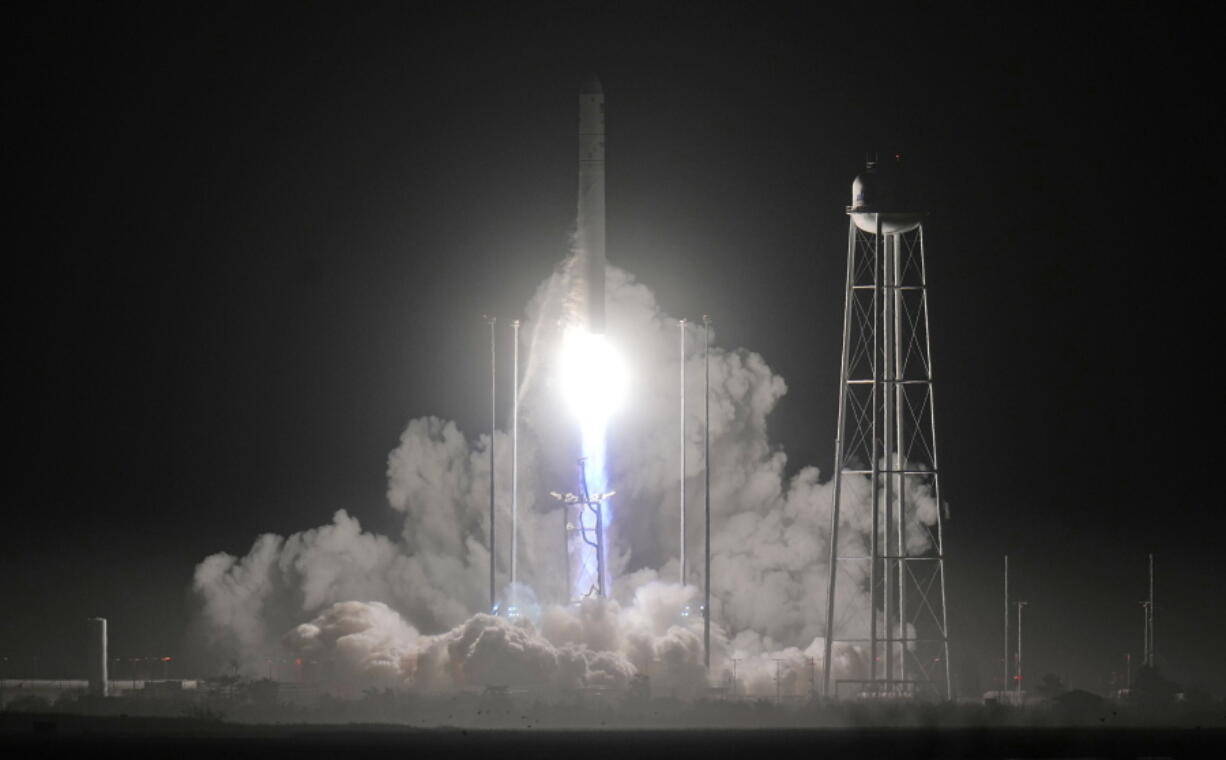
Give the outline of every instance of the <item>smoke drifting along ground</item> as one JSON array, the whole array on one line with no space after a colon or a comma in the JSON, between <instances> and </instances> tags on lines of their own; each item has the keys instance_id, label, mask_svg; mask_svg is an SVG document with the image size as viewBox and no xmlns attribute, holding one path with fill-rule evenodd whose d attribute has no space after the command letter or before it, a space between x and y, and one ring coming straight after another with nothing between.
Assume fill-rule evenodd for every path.
<instances>
[{"instance_id":1,"label":"smoke drifting along ground","mask_svg":"<svg viewBox=\"0 0 1226 760\"><path fill-rule=\"evenodd\" d=\"M399 537L367 533L342 509L330 524L284 537L268 534L258 537L246 557L215 553L196 566L194 587L203 603L203 622L217 648L252 673L264 672L261 664L288 654L320 663L320 676L338 683L438 689L503 685L552 690L588 686L624 687L636 674L649 676L653 689L686 697L703 694L709 682L702 661L701 593L678 582L679 363L677 321L662 312L649 289L621 269L608 269L608 335L627 362L631 385L625 407L609 425L609 486L616 489L609 535L613 598L567 607L562 517L548 491L574 489L577 430L556 389L557 360L572 284L569 265L563 265L540 288L528 307L522 347L525 370L521 393L518 585L513 594L520 617L497 617L488 613L489 446L496 447L499 580L508 581L511 441L505 432L468 438L451 422L431 417L410 420L388 462L388 502L404 518ZM739 693L775 694L777 666L785 693L807 693L811 674L821 674L831 489L814 466L785 477L786 454L767 437L767 419L787 387L756 352L711 347L712 682L724 682L736 659ZM701 326L688 325L687 488L690 584L701 585L703 469L703 367ZM872 520L867 480L844 480L849 501L842 512L841 553L865 555ZM920 552L937 511L930 493L918 482L908 485L908 532ZM848 574L839 580L840 609L865 610L868 603L866 576ZM853 647L836 647L835 677L862 677L862 656ZM840 637L868 636L866 614L840 623Z\"/></svg>"}]
</instances>

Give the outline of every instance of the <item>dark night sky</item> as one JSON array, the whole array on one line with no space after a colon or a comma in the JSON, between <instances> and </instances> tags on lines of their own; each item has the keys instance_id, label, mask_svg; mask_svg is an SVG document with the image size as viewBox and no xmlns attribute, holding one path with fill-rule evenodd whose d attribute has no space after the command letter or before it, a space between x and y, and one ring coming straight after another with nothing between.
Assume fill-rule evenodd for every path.
<instances>
[{"instance_id":1,"label":"dark night sky","mask_svg":"<svg viewBox=\"0 0 1226 760\"><path fill-rule=\"evenodd\" d=\"M597 70L605 84L608 113L609 258L649 285L672 315L715 315L720 344L756 349L790 384L772 426L793 467L832 461L848 191L866 150L903 151L929 189L928 243L944 494L954 510L946 532L952 636L964 686L990 689L999 670L1001 555L1009 551L1027 608L1028 668L1098 691L1129 650L1139 656L1146 552L1159 555L1159 660L1175 679L1223 692L1222 503L1212 452L1196 433L1217 426L1220 393L1211 364L1220 314L1206 271L1218 246L1208 219L1219 176L1208 16L1191 5L1180 10L1026 4L1011 11L924 3L905 12L827 11L573 4L560 11L474 6L426 13L409 6L198 4L49 6L13 25L21 63L7 102L20 137L7 142L19 241L10 249L12 478L0 564L6 601L0 644L12 675L34 656L71 671L84 616L108 616L115 655L189 654L192 567L215 550L244 553L259 532L313 528L343 506L372 530L395 530L383 495L386 456L409 417L435 413L474 433L486 424L484 311L514 317L565 251L575 203L575 95L584 70Z\"/></svg>"}]
</instances>

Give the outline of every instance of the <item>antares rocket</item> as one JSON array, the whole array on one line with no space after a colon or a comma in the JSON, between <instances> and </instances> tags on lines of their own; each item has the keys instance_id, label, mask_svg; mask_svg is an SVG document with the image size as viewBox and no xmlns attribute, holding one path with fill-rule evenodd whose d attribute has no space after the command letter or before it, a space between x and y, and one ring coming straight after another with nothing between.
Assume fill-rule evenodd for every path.
<instances>
[{"instance_id":1,"label":"antares rocket","mask_svg":"<svg viewBox=\"0 0 1226 760\"><path fill-rule=\"evenodd\" d=\"M587 322L586 327L592 334L603 334L605 330L605 122L603 89L595 74L589 74L582 85L579 97L579 169L576 247L580 274L584 280L583 307Z\"/></svg>"},{"instance_id":2,"label":"antares rocket","mask_svg":"<svg viewBox=\"0 0 1226 760\"><path fill-rule=\"evenodd\" d=\"M605 126L603 89L593 73L583 81L579 94L578 140L579 144L577 213L571 273L572 308L570 324L564 337L561 367L561 388L578 420L580 437L580 472L578 492L561 497L567 540L567 588L570 601L605 596L610 584L604 559L607 554L606 532L612 515L607 493L608 475L606 460L606 427L610 414L616 409L625 386L620 361L605 339L606 322L605 259Z\"/></svg>"}]
</instances>

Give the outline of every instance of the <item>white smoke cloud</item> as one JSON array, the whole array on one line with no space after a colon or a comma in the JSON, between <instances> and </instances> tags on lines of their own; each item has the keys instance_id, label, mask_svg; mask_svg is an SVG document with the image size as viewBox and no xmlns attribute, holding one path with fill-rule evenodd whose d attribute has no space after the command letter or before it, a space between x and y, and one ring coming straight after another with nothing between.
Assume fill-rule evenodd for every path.
<instances>
[{"instance_id":1,"label":"white smoke cloud","mask_svg":"<svg viewBox=\"0 0 1226 760\"><path fill-rule=\"evenodd\" d=\"M699 620L685 620L679 613L690 600L691 589L655 582L638 587L631 607L623 609L617 601L592 599L575 606L550 605L543 613L539 627L527 618L508 618L479 613L441 635L423 636L386 604L379 602L342 601L326 608L310 622L300 624L284 636L283 644L298 657L328 657L341 668L341 679L362 685L409 686L434 689L450 689L474 686L511 685L553 690L586 687L625 688L636 674L660 670L664 687L690 696L700 692L705 683Z\"/></svg>"},{"instance_id":2,"label":"white smoke cloud","mask_svg":"<svg viewBox=\"0 0 1226 760\"><path fill-rule=\"evenodd\" d=\"M520 394L518 580L545 600L539 612L513 621L488 615L489 446L495 447L498 484L510 484L510 439L504 432L468 439L453 423L430 417L410 420L388 462L388 502L404 517L400 535L393 538L362 532L357 520L338 510L331 524L282 538L262 535L244 558L215 553L197 566L195 584L213 640L249 668L287 647L302 655L327 658L350 675L368 680L442 688L478 683L531 684L551 689L580 684L622 686L635 674L650 675L653 687L693 696L705 688L699 596L677 581L680 364L677 321L662 312L650 291L622 269L608 269L608 336L626 358L633 380L628 403L609 428L610 485L617 490L610 533L613 600L560 607L566 593L562 519L548 490L573 490L577 436L553 386L570 270L564 265L542 284L529 306L522 334L525 372ZM739 692L775 694L775 660L797 694L807 691L811 670L822 668L831 487L809 466L788 477L786 454L769 440L766 421L787 387L756 352L713 346L710 350L713 682L728 678L735 657ZM687 487L690 583L702 582L703 386L702 325L687 324ZM864 554L871 529L868 483L845 478L840 548L847 555ZM908 483L908 550L924 551L937 506L926 485L915 479ZM863 609L867 606L866 569L840 562L840 609ZM499 579L507 579L510 494L505 486L497 492ZM839 647L836 667L851 674L862 669L859 652ZM848 637L867 635L867 615L848 615L839 632Z\"/></svg>"},{"instance_id":3,"label":"white smoke cloud","mask_svg":"<svg viewBox=\"0 0 1226 760\"><path fill-rule=\"evenodd\" d=\"M407 665L411 666L422 639L417 630L402 619L399 614L383 603L350 601L333 604L310 622L301 624L285 635L284 644L296 655L308 657L331 657L342 666L344 672L361 674L365 682L381 685L400 685Z\"/></svg>"}]
</instances>

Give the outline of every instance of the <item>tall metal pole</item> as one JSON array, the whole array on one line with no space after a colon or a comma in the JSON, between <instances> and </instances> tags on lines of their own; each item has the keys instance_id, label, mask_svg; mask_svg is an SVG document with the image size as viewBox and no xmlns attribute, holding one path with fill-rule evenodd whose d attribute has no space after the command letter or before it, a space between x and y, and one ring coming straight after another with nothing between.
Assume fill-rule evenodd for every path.
<instances>
[{"instance_id":1,"label":"tall metal pole","mask_svg":"<svg viewBox=\"0 0 1226 760\"><path fill-rule=\"evenodd\" d=\"M876 576L881 555L880 514L881 510L880 463L878 448L878 416L877 412L880 392L881 364L878 342L881 331L878 326L881 319L882 286L880 265L883 260L882 226L879 214L874 214L876 233L874 239L874 261L875 281L873 289L872 406L873 411L871 427L871 482L873 509L869 587L870 591L870 678L876 690L878 677L878 646L877 585ZM888 615L888 601L883 601L883 608Z\"/></svg>"},{"instance_id":2,"label":"tall metal pole","mask_svg":"<svg viewBox=\"0 0 1226 760\"><path fill-rule=\"evenodd\" d=\"M906 306L902 301L902 272L901 259L903 242L900 233L892 236L893 257L892 294L894 326L894 382L893 393L895 408L895 460L894 467L898 472L890 478L896 478L897 505L897 572L898 594L897 607L899 648L897 669L899 681L906 682L907 630L906 582L907 572L905 471L909 469L904 456L905 404L904 389L905 371L902 342L903 338L902 310Z\"/></svg>"},{"instance_id":3,"label":"tall metal pole","mask_svg":"<svg viewBox=\"0 0 1226 760\"><path fill-rule=\"evenodd\" d=\"M495 563L496 559L495 502L495 446L496 418L496 317L489 317L488 321L490 328L491 405L490 448L489 452L490 466L489 515L489 548L490 552L489 571L489 608L492 613L496 604Z\"/></svg>"},{"instance_id":4,"label":"tall metal pole","mask_svg":"<svg viewBox=\"0 0 1226 760\"><path fill-rule=\"evenodd\" d=\"M849 368L850 320L853 294L855 239L856 224L850 222L845 288L842 348L840 367L839 402L836 434L834 472L834 490L831 507L829 563L827 597L823 681L823 695L828 698L832 696L831 690L835 597L838 550L841 486L842 482L845 411Z\"/></svg>"},{"instance_id":5,"label":"tall metal pole","mask_svg":"<svg viewBox=\"0 0 1226 760\"><path fill-rule=\"evenodd\" d=\"M519 397L519 337L520 320L512 320L513 334L513 389L512 412L512 502L511 518L512 530L510 574L512 589L517 581L517 557L518 535L517 509L518 495L518 419Z\"/></svg>"},{"instance_id":6,"label":"tall metal pole","mask_svg":"<svg viewBox=\"0 0 1226 760\"><path fill-rule=\"evenodd\" d=\"M897 386L894 365L896 336L894 329L894 291L892 253L896 239L892 234L883 239L884 256L882 260L883 337L882 356L884 369L883 396L883 458L885 470L884 475L884 547L882 553L883 585L883 621L885 628L885 679L887 691L891 691L891 685L894 678L894 657L893 626L891 622L891 608L897 603L892 597L891 540L894 527L894 470L898 469L895 457L894 423L895 397ZM899 565L896 558L894 564Z\"/></svg>"},{"instance_id":7,"label":"tall metal pole","mask_svg":"<svg viewBox=\"0 0 1226 760\"><path fill-rule=\"evenodd\" d=\"M1151 668L1156 667L1155 640L1155 619L1156 615L1155 600L1155 579L1154 556L1151 552L1149 556L1149 594L1148 607L1147 662Z\"/></svg>"},{"instance_id":8,"label":"tall metal pole","mask_svg":"<svg viewBox=\"0 0 1226 760\"><path fill-rule=\"evenodd\" d=\"M1017 601L1017 659L1016 690L1020 704L1023 687L1023 656L1022 643L1023 639L1022 634L1023 630L1022 626L1023 610L1027 603L1026 601Z\"/></svg>"},{"instance_id":9,"label":"tall metal pole","mask_svg":"<svg viewBox=\"0 0 1226 760\"><path fill-rule=\"evenodd\" d=\"M704 581L705 585L704 602L704 664L709 671L710 664L710 631L711 561L710 459L710 374L709 349L711 320L709 315L703 315L704 329L705 409L704 442L705 500L705 560Z\"/></svg>"},{"instance_id":10,"label":"tall metal pole","mask_svg":"<svg viewBox=\"0 0 1226 760\"><path fill-rule=\"evenodd\" d=\"M679 547L679 574L680 584L684 587L687 581L686 554L686 443L686 396L685 377L686 319L679 319L680 333L680 474L679 497L680 534Z\"/></svg>"},{"instance_id":11,"label":"tall metal pole","mask_svg":"<svg viewBox=\"0 0 1226 760\"><path fill-rule=\"evenodd\" d=\"M942 656L944 667L947 699L953 700L952 673L950 658L948 614L946 600L946 586L944 568L943 513L943 503L941 499L939 462L936 425L934 375L931 345L931 331L929 325L928 293L926 269L925 228L921 221L918 231L925 343L924 347L927 366L927 382L929 421L932 439L932 473L933 495L937 508L937 560L940 579Z\"/></svg>"},{"instance_id":12,"label":"tall metal pole","mask_svg":"<svg viewBox=\"0 0 1226 760\"><path fill-rule=\"evenodd\" d=\"M1008 555L1006 554L1004 558L1004 673L1002 683L1002 692L1008 690L1010 671L1009 625L1010 619L1009 595L1008 593L1009 571Z\"/></svg>"},{"instance_id":13,"label":"tall metal pole","mask_svg":"<svg viewBox=\"0 0 1226 760\"><path fill-rule=\"evenodd\" d=\"M1150 645L1149 641L1150 631L1150 602L1146 600L1140 602L1143 612L1143 649L1142 662L1144 667L1149 667L1149 657Z\"/></svg>"}]
</instances>

